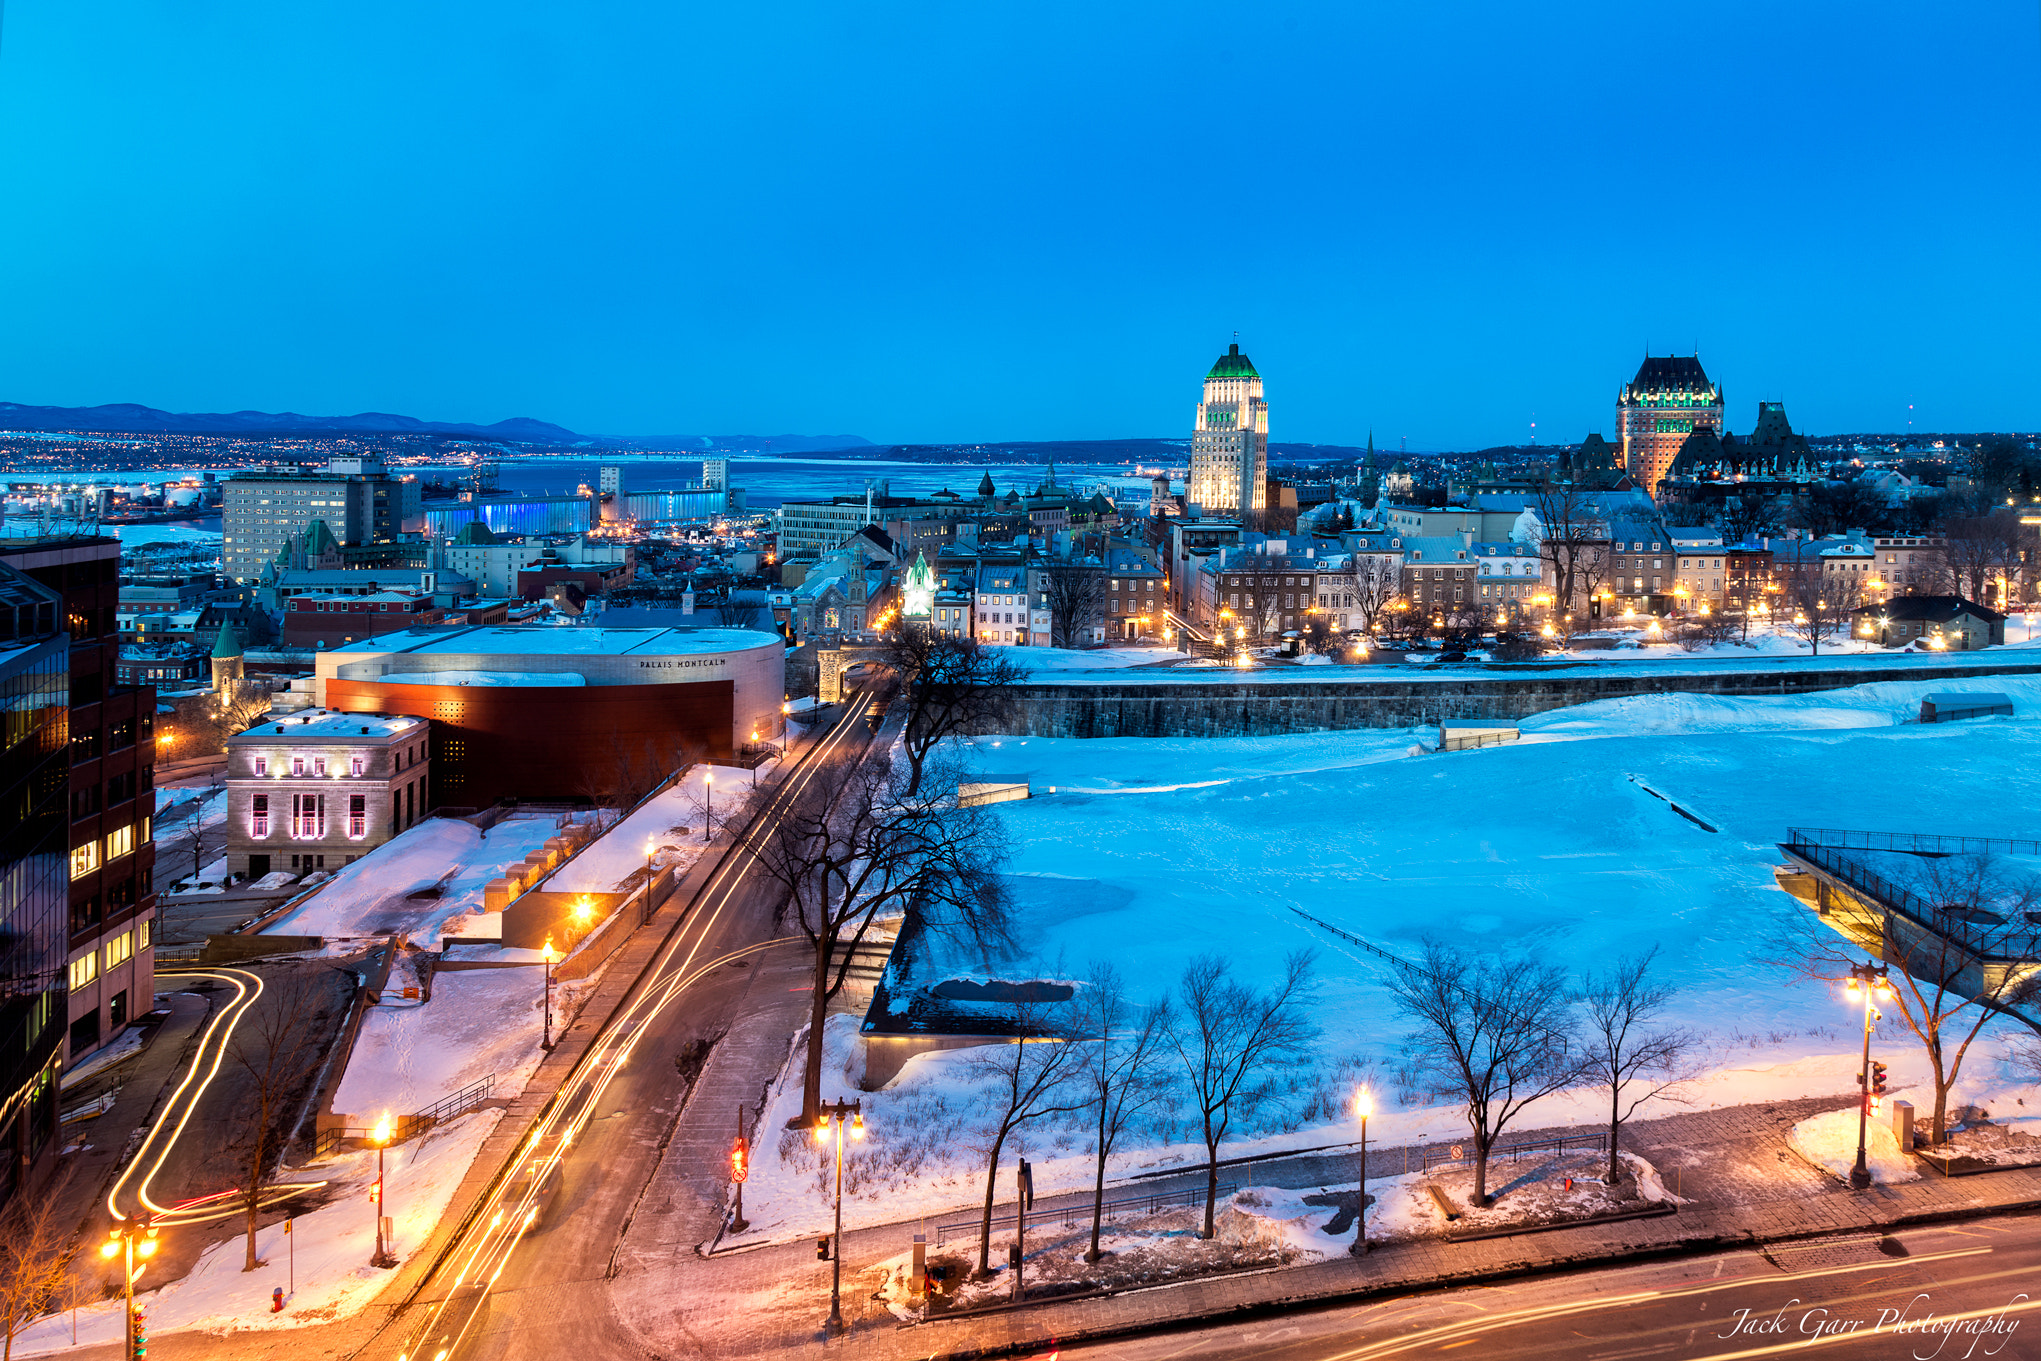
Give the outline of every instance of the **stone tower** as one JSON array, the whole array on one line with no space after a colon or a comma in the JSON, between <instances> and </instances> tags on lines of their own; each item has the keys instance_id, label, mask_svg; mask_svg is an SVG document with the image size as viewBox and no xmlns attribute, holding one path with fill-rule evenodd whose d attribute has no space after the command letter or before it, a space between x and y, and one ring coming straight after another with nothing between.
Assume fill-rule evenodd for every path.
<instances>
[{"instance_id":1,"label":"stone tower","mask_svg":"<svg viewBox=\"0 0 2041 1361\"><path fill-rule=\"evenodd\" d=\"M1710 381L1696 356L1646 356L1635 378L1619 394L1617 421L1621 465L1637 488L1653 496L1688 436L1700 425L1721 430L1724 413L1722 390Z\"/></svg>"},{"instance_id":2,"label":"stone tower","mask_svg":"<svg viewBox=\"0 0 2041 1361\"><path fill-rule=\"evenodd\" d=\"M244 656L241 641L231 624L223 624L211 654L210 664L213 688L217 697L223 701L231 700L237 694L244 675Z\"/></svg>"},{"instance_id":3,"label":"stone tower","mask_svg":"<svg viewBox=\"0 0 2041 1361\"><path fill-rule=\"evenodd\" d=\"M1205 378L1193 436L1187 501L1201 505L1206 513L1235 514L1265 508L1269 409L1263 397L1263 381L1249 359L1234 345L1218 359Z\"/></svg>"}]
</instances>

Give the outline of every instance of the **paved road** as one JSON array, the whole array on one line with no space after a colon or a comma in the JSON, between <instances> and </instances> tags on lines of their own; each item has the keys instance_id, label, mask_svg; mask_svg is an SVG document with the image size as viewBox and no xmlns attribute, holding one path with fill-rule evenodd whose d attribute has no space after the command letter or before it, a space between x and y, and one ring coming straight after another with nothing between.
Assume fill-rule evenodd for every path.
<instances>
[{"instance_id":1,"label":"paved road","mask_svg":"<svg viewBox=\"0 0 2041 1361\"><path fill-rule=\"evenodd\" d=\"M406 1310L361 1354L372 1361L402 1356L505 1359L642 1355L643 1345L616 1320L609 1296L613 1263L674 1129L686 1094L675 1061L692 1044L721 1036L747 992L778 973L793 946L773 944L773 915L782 895L739 848L709 878L696 905L639 986L610 1020L536 1129L525 1160L531 1180L505 1183ZM826 780L867 750L871 739L858 704L847 704L839 721L817 739L758 815L763 829L813 780Z\"/></svg>"},{"instance_id":2,"label":"paved road","mask_svg":"<svg viewBox=\"0 0 2041 1361\"><path fill-rule=\"evenodd\" d=\"M1740 1358L1804 1353L1853 1358L2041 1358L2041 1218L2010 1216L1878 1236L1868 1235L1535 1278L1495 1287L1454 1290L1267 1317L1236 1325L1185 1330L1061 1350L1070 1361L1359 1361L1437 1355L1569 1361L1680 1361L1684 1358Z\"/></svg>"}]
</instances>

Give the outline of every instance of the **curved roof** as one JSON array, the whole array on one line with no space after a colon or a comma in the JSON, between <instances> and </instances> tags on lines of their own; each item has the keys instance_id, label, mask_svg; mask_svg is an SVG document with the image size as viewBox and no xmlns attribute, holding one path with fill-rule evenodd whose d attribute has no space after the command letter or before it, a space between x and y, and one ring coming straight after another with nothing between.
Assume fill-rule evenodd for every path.
<instances>
[{"instance_id":1,"label":"curved roof","mask_svg":"<svg viewBox=\"0 0 2041 1361\"><path fill-rule=\"evenodd\" d=\"M1226 379L1255 378L1259 376L1250 359L1241 354L1238 344L1232 344L1227 354L1220 356L1207 375L1207 379Z\"/></svg>"},{"instance_id":2,"label":"curved roof","mask_svg":"<svg viewBox=\"0 0 2041 1361\"><path fill-rule=\"evenodd\" d=\"M211 654L213 658L226 659L239 658L245 655L237 631L229 624L223 624Z\"/></svg>"}]
</instances>

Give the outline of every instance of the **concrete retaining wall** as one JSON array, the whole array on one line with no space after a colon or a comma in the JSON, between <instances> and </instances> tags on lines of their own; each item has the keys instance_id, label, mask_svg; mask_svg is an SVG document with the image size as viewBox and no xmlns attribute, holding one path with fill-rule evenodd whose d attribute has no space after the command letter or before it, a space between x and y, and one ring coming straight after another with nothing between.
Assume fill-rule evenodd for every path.
<instances>
[{"instance_id":1,"label":"concrete retaining wall","mask_svg":"<svg viewBox=\"0 0 2041 1361\"><path fill-rule=\"evenodd\" d=\"M1514 719L1603 699L1655 693L1694 693L1730 696L1772 696L1834 689L1887 680L1924 681L1967 680L1990 674L2041 674L2041 664L2013 662L1999 665L1747 669L1667 674L1646 664L1619 673L1602 667L1589 673L1468 671L1464 675L1311 680L1092 684L1035 683L1018 687L1011 715L997 730L1028 736L1094 738L1258 735L1359 728L1429 726L1451 719Z\"/></svg>"}]
</instances>

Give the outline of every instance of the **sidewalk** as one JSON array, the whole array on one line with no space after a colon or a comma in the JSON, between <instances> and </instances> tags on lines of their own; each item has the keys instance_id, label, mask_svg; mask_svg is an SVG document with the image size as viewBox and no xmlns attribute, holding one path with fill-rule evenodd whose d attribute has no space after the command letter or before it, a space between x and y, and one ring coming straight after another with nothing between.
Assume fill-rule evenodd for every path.
<instances>
[{"instance_id":1,"label":"sidewalk","mask_svg":"<svg viewBox=\"0 0 2041 1361\"><path fill-rule=\"evenodd\" d=\"M807 1242L678 1264L670 1324L708 1350L733 1356L824 1346L875 1358L979 1357L1071 1345L1198 1322L1221 1323L1390 1293L1406 1293L1640 1258L1840 1234L1884 1231L1913 1224L2041 1207L2041 1168L1914 1182L1853 1192L1786 1152L1782 1131L1799 1118L1849 1102L1847 1096L1709 1110L1626 1126L1624 1144L1657 1162L1669 1189L1680 1180L1689 1203L1667 1216L1467 1242L1428 1239L1384 1245L1362 1260L1341 1257L1298 1266L1132 1288L1111 1295L1046 1301L1023 1308L903 1325L870 1297L876 1280L866 1270L909 1249L913 1223L846 1234L842 1299L849 1330L842 1339L824 1341L819 1328L828 1308L828 1272ZM1256 1184L1303 1186L1351 1161L1334 1153L1257 1166ZM1371 1150L1386 1176L1400 1169L1400 1149Z\"/></svg>"}]
</instances>

